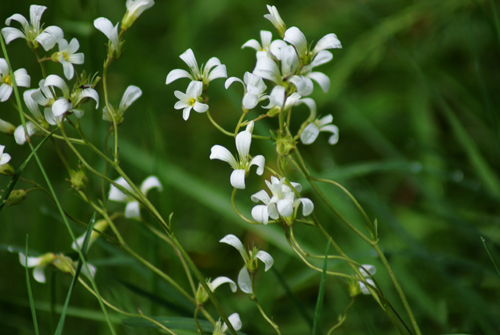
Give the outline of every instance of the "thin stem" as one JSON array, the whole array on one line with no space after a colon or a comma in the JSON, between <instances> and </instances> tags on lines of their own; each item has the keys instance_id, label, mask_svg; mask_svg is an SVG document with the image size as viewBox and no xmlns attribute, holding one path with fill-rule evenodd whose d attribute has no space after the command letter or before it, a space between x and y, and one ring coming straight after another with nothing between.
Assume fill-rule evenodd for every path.
<instances>
[{"instance_id":1,"label":"thin stem","mask_svg":"<svg viewBox=\"0 0 500 335\"><path fill-rule=\"evenodd\" d=\"M352 298L351 301L344 311L343 315L339 316L340 318L337 324L334 325L329 331L327 335L330 335L333 331L334 330L342 325L345 320L346 320L347 314L349 310L353 305L355 300L355 298Z\"/></svg>"},{"instance_id":2,"label":"thin stem","mask_svg":"<svg viewBox=\"0 0 500 335\"><path fill-rule=\"evenodd\" d=\"M278 325L268 317L260 305L257 299L257 297L255 293L254 274L255 273L251 272L250 275L252 290L252 294L251 299L256 305L259 311L266 321L274 328L278 335L281 335Z\"/></svg>"},{"instance_id":3,"label":"thin stem","mask_svg":"<svg viewBox=\"0 0 500 335\"><path fill-rule=\"evenodd\" d=\"M237 208L235 202L235 195L238 189L234 188L231 196L231 203L234 210L238 215L242 219L247 223L259 225L260 223L256 221L251 220L245 217Z\"/></svg>"},{"instance_id":4,"label":"thin stem","mask_svg":"<svg viewBox=\"0 0 500 335\"><path fill-rule=\"evenodd\" d=\"M209 110L206 111L207 116L213 125L222 132L222 133L231 137L232 137L236 136L232 133L224 129L218 124L215 121L211 116Z\"/></svg>"}]
</instances>

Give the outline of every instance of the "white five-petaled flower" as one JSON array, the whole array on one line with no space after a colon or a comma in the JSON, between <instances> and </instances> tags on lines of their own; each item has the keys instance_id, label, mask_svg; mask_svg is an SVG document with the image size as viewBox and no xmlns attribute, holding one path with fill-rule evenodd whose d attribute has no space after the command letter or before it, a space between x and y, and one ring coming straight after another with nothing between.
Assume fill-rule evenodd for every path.
<instances>
[{"instance_id":1,"label":"white five-petaled flower","mask_svg":"<svg viewBox=\"0 0 500 335\"><path fill-rule=\"evenodd\" d=\"M193 109L199 113L205 113L208 109L208 105L200 102L203 87L203 83L199 81L191 81L187 89L186 93L179 91L175 91L174 94L179 100L174 106L175 109L183 109L183 119L187 121L190 115L191 109Z\"/></svg>"},{"instance_id":2,"label":"white five-petaled flower","mask_svg":"<svg viewBox=\"0 0 500 335\"><path fill-rule=\"evenodd\" d=\"M52 253L48 253L43 255L39 257L26 257L23 253L19 253L19 260L21 264L25 267L31 268L34 267L33 275L35 280L41 283L45 283L46 281L45 275L44 271L46 266L52 263L56 260L57 256Z\"/></svg>"},{"instance_id":3,"label":"white five-petaled flower","mask_svg":"<svg viewBox=\"0 0 500 335\"><path fill-rule=\"evenodd\" d=\"M256 165L257 169L256 174L261 175L264 173L265 159L263 155L258 155L251 159L249 153L252 137L252 132L254 124L252 120L247 126L245 131L240 132L235 139L236 146L238 153L238 160L233 156L229 150L222 146L218 145L214 145L211 149L210 159L216 159L224 161L230 164L234 171L231 173L230 180L231 185L235 188L241 189L245 189L245 176L252 165Z\"/></svg>"},{"instance_id":4,"label":"white five-petaled flower","mask_svg":"<svg viewBox=\"0 0 500 335\"><path fill-rule=\"evenodd\" d=\"M291 27L285 32L284 41L288 42L294 46L299 54L299 56L302 60L305 66L306 65L310 64L319 52L323 50L329 49L342 48L341 44L336 35L332 33L326 35L319 40L311 51L304 34L296 27Z\"/></svg>"},{"instance_id":5,"label":"white five-petaled flower","mask_svg":"<svg viewBox=\"0 0 500 335\"><path fill-rule=\"evenodd\" d=\"M69 43L64 39L60 39L58 42L59 52L54 53L52 56L53 61L61 63L63 66L64 75L68 80L73 78L74 74L74 68L73 64L84 64L84 53L76 53L80 46L78 41L75 37Z\"/></svg>"},{"instance_id":6,"label":"white five-petaled flower","mask_svg":"<svg viewBox=\"0 0 500 335\"><path fill-rule=\"evenodd\" d=\"M222 64L216 56L209 59L205 66L198 67L196 59L192 50L188 48L180 57L188 66L190 69L190 73L182 69L175 69L169 72L167 76L166 83L167 85L180 78L188 78L194 81L201 81L206 89L210 81L219 78L227 78L226 66Z\"/></svg>"},{"instance_id":7,"label":"white five-petaled flower","mask_svg":"<svg viewBox=\"0 0 500 335\"><path fill-rule=\"evenodd\" d=\"M0 166L6 164L11 160L11 156L7 153L4 153L5 146L1 145L0 146Z\"/></svg>"},{"instance_id":8,"label":"white five-petaled flower","mask_svg":"<svg viewBox=\"0 0 500 335\"><path fill-rule=\"evenodd\" d=\"M238 284L241 290L246 293L251 294L253 293L251 279L248 271L255 272L258 268L258 260L262 261L265 265L265 271L268 271L273 265L274 261L271 255L265 251L259 250L255 247L247 252L240 241L235 235L229 234L223 238L218 242L228 244L236 248L241 255L245 263L243 267L240 271L238 277Z\"/></svg>"},{"instance_id":9,"label":"white five-petaled flower","mask_svg":"<svg viewBox=\"0 0 500 335\"><path fill-rule=\"evenodd\" d=\"M245 91L243 99L242 104L245 109L250 110L256 107L259 102L270 97L264 94L267 88L261 77L255 75L247 71L244 76L244 81L236 77L231 77L226 80L225 85L226 90L232 83L236 81L240 82L243 86Z\"/></svg>"},{"instance_id":10,"label":"white five-petaled flower","mask_svg":"<svg viewBox=\"0 0 500 335\"><path fill-rule=\"evenodd\" d=\"M127 0L126 5L127 10L122 20L122 30L127 30L143 12L147 9L151 8L154 4L154 0Z\"/></svg>"},{"instance_id":11,"label":"white five-petaled flower","mask_svg":"<svg viewBox=\"0 0 500 335\"><path fill-rule=\"evenodd\" d=\"M91 98L96 101L96 110L99 105L99 99L97 91L91 88L85 88L80 90L75 94L71 95L68 87L64 80L60 77L56 75L49 75L45 81L45 86L59 87L63 93L63 97L57 99L51 106L53 115L57 118L69 111L74 113L79 118L83 116L84 111L78 108L81 102L85 98ZM37 100L34 95L35 102Z\"/></svg>"},{"instance_id":12,"label":"white five-petaled flower","mask_svg":"<svg viewBox=\"0 0 500 335\"><path fill-rule=\"evenodd\" d=\"M120 45L118 31L119 22L114 26L108 18L100 17L94 20L94 27L99 30L106 35L110 42L108 45L109 51L113 58L117 58L120 53Z\"/></svg>"},{"instance_id":13,"label":"white five-petaled flower","mask_svg":"<svg viewBox=\"0 0 500 335\"><path fill-rule=\"evenodd\" d=\"M122 98L119 106L116 112L112 106L111 111L115 117L117 123L123 120L123 115L130 105L142 95L142 91L139 87L132 85L127 87ZM108 111L107 107L104 107L103 112L103 119L112 122L112 116L110 115L110 111Z\"/></svg>"},{"instance_id":14,"label":"white five-petaled flower","mask_svg":"<svg viewBox=\"0 0 500 335\"><path fill-rule=\"evenodd\" d=\"M237 331L241 329L242 325L242 323L238 314L239 313L232 313L228 318L233 328ZM225 322L221 324L221 320L219 319L220 320L216 322L214 329L213 335L224 335L227 330L228 330L228 327Z\"/></svg>"},{"instance_id":15,"label":"white five-petaled flower","mask_svg":"<svg viewBox=\"0 0 500 335\"><path fill-rule=\"evenodd\" d=\"M42 79L39 83L39 88L25 91L23 96L25 103L28 108L39 122L43 124L45 120L51 125L57 125L56 118L52 111L52 105L55 100L51 91L49 87L45 85L45 79ZM38 108L38 104L39 105L44 107L44 117L42 117L41 113ZM58 119L62 118L60 115Z\"/></svg>"},{"instance_id":16,"label":"white five-petaled flower","mask_svg":"<svg viewBox=\"0 0 500 335\"><path fill-rule=\"evenodd\" d=\"M296 199L296 195L290 187L284 184L286 179L284 177L280 180L272 175L271 179L271 183L266 180L266 184L272 193L272 197L269 197L268 193L264 190L259 191L251 196L252 201L257 202L261 201L265 205L257 205L252 208L251 214L255 221L266 224L268 223L269 217L275 220L281 217L288 221L293 222L299 205L302 204L302 212L303 216L308 216L314 211L314 203L309 198L300 198ZM299 192L303 189L299 183L290 182L297 192Z\"/></svg>"},{"instance_id":17,"label":"white five-petaled flower","mask_svg":"<svg viewBox=\"0 0 500 335\"><path fill-rule=\"evenodd\" d=\"M8 64L4 58L0 58L0 102L7 101L11 95L13 90L13 79L18 86L23 87L30 87L30 77L27 72L24 68L19 69L14 72L14 78L11 77L9 68Z\"/></svg>"},{"instance_id":18,"label":"white five-petaled flower","mask_svg":"<svg viewBox=\"0 0 500 335\"><path fill-rule=\"evenodd\" d=\"M315 141L319 134L319 132L331 132L332 136L328 140L329 144L333 145L337 143L339 138L339 131L338 127L332 124L333 119L332 115L328 115L320 119L317 119L308 125L306 127L302 132L300 136L302 143L307 145L311 144Z\"/></svg>"},{"instance_id":19,"label":"white five-petaled flower","mask_svg":"<svg viewBox=\"0 0 500 335\"><path fill-rule=\"evenodd\" d=\"M110 190L109 197L108 195L109 200L126 203L125 213L125 217L130 218L140 218L140 208L139 203L136 199L131 196L124 194L123 192L113 185L111 185ZM160 191L162 191L162 186L158 178L154 176L150 176L144 180L140 187L141 192L146 195L149 190L156 187ZM132 188L123 177L121 177L114 181L116 183L123 187L131 193L135 193Z\"/></svg>"},{"instance_id":20,"label":"white five-petaled flower","mask_svg":"<svg viewBox=\"0 0 500 335\"><path fill-rule=\"evenodd\" d=\"M376 273L376 269L374 265L363 264L359 269L359 270L363 276L363 277L367 278L364 280L370 285L374 287L375 287L374 281L371 279L365 277L370 277L374 275ZM363 294L369 295L371 293L370 292L367 287L362 281L358 281L361 290Z\"/></svg>"},{"instance_id":21,"label":"white five-petaled flower","mask_svg":"<svg viewBox=\"0 0 500 335\"><path fill-rule=\"evenodd\" d=\"M283 20L282 20L276 7L267 5L267 8L270 14L266 14L265 13L264 18L268 19L275 27L278 31L281 37L283 37L286 30L286 26Z\"/></svg>"},{"instance_id":22,"label":"white five-petaled flower","mask_svg":"<svg viewBox=\"0 0 500 335\"><path fill-rule=\"evenodd\" d=\"M12 20L17 21L22 25L22 31L16 28L8 27L3 28L1 32L4 37L7 44L18 38L24 38L28 43L33 45L36 48L35 42L39 43L47 51L53 48L59 39L63 38L63 33L62 29L56 26L52 26L42 29L40 22L43 13L47 7L35 5L30 5L30 21L29 23L23 15L19 14L15 14L6 19L5 24L9 26Z\"/></svg>"}]
</instances>

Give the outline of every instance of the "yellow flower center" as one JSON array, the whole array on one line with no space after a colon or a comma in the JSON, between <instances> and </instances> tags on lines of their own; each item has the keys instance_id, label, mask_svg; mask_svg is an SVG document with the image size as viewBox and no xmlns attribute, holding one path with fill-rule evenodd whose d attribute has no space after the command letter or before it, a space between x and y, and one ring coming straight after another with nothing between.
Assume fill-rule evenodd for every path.
<instances>
[{"instance_id":1,"label":"yellow flower center","mask_svg":"<svg viewBox=\"0 0 500 335\"><path fill-rule=\"evenodd\" d=\"M10 86L12 86L12 80L10 75L8 75L2 78L2 82Z\"/></svg>"},{"instance_id":2,"label":"yellow flower center","mask_svg":"<svg viewBox=\"0 0 500 335\"><path fill-rule=\"evenodd\" d=\"M189 105L194 106L194 105L196 101L194 98L191 98L189 101Z\"/></svg>"}]
</instances>

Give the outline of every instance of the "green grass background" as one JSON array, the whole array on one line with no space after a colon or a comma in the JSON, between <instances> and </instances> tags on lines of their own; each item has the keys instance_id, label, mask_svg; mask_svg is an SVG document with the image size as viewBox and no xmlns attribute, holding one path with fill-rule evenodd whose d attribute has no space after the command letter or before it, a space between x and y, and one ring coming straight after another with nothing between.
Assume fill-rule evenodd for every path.
<instances>
[{"instance_id":1,"label":"green grass background","mask_svg":"<svg viewBox=\"0 0 500 335\"><path fill-rule=\"evenodd\" d=\"M228 75L241 77L254 66L255 52L239 47L251 38L259 39L259 30L276 31L264 17L267 4L276 5L287 26L298 26L312 42L333 31L342 42L343 49L333 50L334 60L318 69L329 76L333 85L325 95L318 87L312 96L318 104L318 115L332 114L341 134L339 144L330 147L322 134L313 145L299 147L314 175L339 181L354 194L372 218L378 218L381 244L409 299L424 334L500 334L500 278L479 237L484 237L494 260L500 265L500 148L499 127L500 39L497 16L498 1L462 0L370 0L252 1L206 0L158 1L124 34L126 51L121 59L110 66L109 89L111 103L117 106L127 85L138 85L144 95L130 107L119 130L121 166L138 184L150 174L156 174L165 186L162 194L152 190L150 197L165 218L174 211L174 230L205 276L214 278L223 275L236 279L243 262L233 248L217 242L229 232L273 254L276 270L259 274L257 291L263 307L279 325L283 334L308 334L313 329L277 279L282 277L312 319L321 276L303 265L291 251L277 226L253 227L237 218L230 206L229 166L221 161L209 161L210 147L219 143L234 151L234 141L218 132L203 114L192 113L187 123L181 119L181 111L174 110L174 90L186 90L187 79L164 85L168 71L186 66L177 56L192 47L200 65L215 55L227 66ZM0 334L33 334L24 269L9 248L23 250L27 233L32 252L69 252L71 240L54 204L42 192L31 192L23 204L3 209L0 215ZM98 267L97 282L103 296L125 310L161 316L192 316L191 305L112 243L98 241L89 252L89 261ZM68 40L77 37L86 61L75 70L102 71L106 39L91 23L102 15L116 24L125 13L125 1L37 1L47 7L41 22L62 27ZM381 265L369 247L356 239L297 176L291 175L304 185L304 194L316 202L315 212L331 234L353 259L378 266L376 278L391 301L403 311ZM118 226L130 246L170 275L184 283L182 270L171 250L134 221L118 220ZM109 334L98 303L84 288L78 285L71 299L65 334ZM337 334L395 334L395 329L371 297L360 296ZM71 278L49 269L50 285L31 282L42 335L51 333L58 313L50 313L51 303L62 306ZM64 208L87 223L93 213L72 191L64 169L49 141L40 154ZM221 78L210 84L210 111L225 129L232 130L239 117L241 94L240 87L225 90ZM245 293L233 294L222 286L217 292L227 313L239 312L246 334L273 334ZM320 332L325 334L350 301L344 281L328 278ZM24 67L31 74L33 88L41 78L38 64L21 39L7 46L14 69ZM82 122L85 131L101 149L108 125L102 118L102 109L88 108ZM345 195L330 187L321 187L334 205L363 229L361 219ZM313 229L296 225L296 236L307 250L323 254L326 242ZM251 209L250 195L265 187L263 180L252 172L247 179L247 189L237 194L238 205L245 214ZM0 142L12 157L11 165L18 167L30 153L29 147L16 145L11 137L0 135ZM15 12L29 17L29 1L1 1L0 23ZM153 334L157 331L122 325L120 315L111 314L120 334ZM250 153L264 154L273 165L273 145L255 140ZM0 105L0 118L19 126L19 117L7 102ZM34 159L22 176L46 184ZM255 132L263 134L276 127L276 119L258 123ZM94 167L103 170L105 165L87 150L82 150ZM296 107L296 128L309 114L305 107ZM99 196L100 180L90 177L88 191ZM47 64L50 73L62 75L61 64ZM350 272L346 264L331 262L328 268ZM73 168L78 160L61 144ZM0 177L0 189L8 185L8 177ZM74 232L80 235L85 228L74 224ZM122 204L109 204L116 211L124 209Z\"/></svg>"}]
</instances>

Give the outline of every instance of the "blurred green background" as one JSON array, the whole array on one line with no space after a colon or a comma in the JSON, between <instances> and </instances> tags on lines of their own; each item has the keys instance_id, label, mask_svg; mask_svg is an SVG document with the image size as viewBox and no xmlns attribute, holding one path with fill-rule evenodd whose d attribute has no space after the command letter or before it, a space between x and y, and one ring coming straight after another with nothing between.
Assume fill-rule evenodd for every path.
<instances>
[{"instance_id":1,"label":"blurred green background","mask_svg":"<svg viewBox=\"0 0 500 335\"><path fill-rule=\"evenodd\" d=\"M330 77L332 86L326 95L317 87L312 97L318 103L318 115L332 114L340 132L340 143L331 147L322 133L312 146L299 146L314 175L339 181L353 193L372 218L378 218L382 246L409 299L424 334L500 334L500 277L480 240L483 236L494 260L500 265L500 152L499 121L500 37L497 16L498 2L485 0L371 0L252 1L206 0L158 1L124 34L126 51L120 60L112 64L109 73L110 102L117 106L127 85L138 85L144 93L127 111L119 132L121 166L138 184L150 174L158 175L164 186L163 192L152 191L150 197L165 218L173 211L175 232L206 277L228 276L235 279L243 263L233 248L217 242L229 232L271 253L276 261L272 271L259 273L257 292L263 307L286 334L309 334L321 277L298 261L276 226L257 227L247 225L231 211L229 175L232 170L223 162L209 160L210 148L219 143L234 151L234 140L219 133L203 114L193 113L187 122L182 120L181 111L174 110L174 90L186 91L188 79L164 85L169 70L186 67L178 56L191 47L200 65L215 55L227 66L228 75L241 77L255 65L255 51L239 48L250 38L260 39L259 30L276 31L264 17L267 4L276 5L287 26L298 26L312 42L333 31L344 47L333 51L334 60L317 69ZM69 252L71 240L54 204L41 192L32 192L21 205L4 208L0 214L0 334L34 334L29 308L24 269L9 248L24 248L27 233L32 252ZM163 316L192 316L192 307L169 287L111 243L101 240L91 248L88 260L99 268L96 280L103 296L125 310ZM86 62L75 71L101 72L105 54L106 37L92 26L93 20L103 15L116 24L125 12L125 0L37 1L48 8L41 19L45 26L58 25L64 30L66 39L78 38ZM295 173L291 176L304 185L304 194L316 203L315 213L350 257L379 267L375 277L391 301L404 314L383 268L369 247L354 237ZM183 273L171 250L136 222L118 219L118 226L130 246L170 275L184 283ZM73 295L65 334L109 334L97 301L79 285ZM395 329L370 296L360 296L337 334L395 334ZM87 222L94 212L73 194L64 169L49 142L40 155L66 211ZM32 284L42 334L49 334L57 319L50 312L50 300L61 306L72 278L49 270L50 284ZM238 120L242 95L240 87L225 89L221 78L210 83L210 111L219 124L231 131ZM273 334L245 293L232 294L227 287L217 290L227 313L239 312L246 334ZM326 333L350 301L344 281L328 278L320 333ZM37 87L42 73L22 39L7 46L14 69L25 67L32 78L32 87ZM101 108L88 107L81 124L100 149L109 125L102 118L102 88L100 84ZM264 188L264 179L251 172L247 180L247 189L236 194L239 208L248 215L251 207L250 195ZM312 229L298 225L295 232L303 247L314 253L324 253L325 241ZM344 194L330 187L321 187L333 203L362 228L362 220ZM2 134L0 142L12 157L11 164L16 168L28 157L30 147L17 145L12 138ZM0 23L15 12L29 17L29 1L0 1ZM273 165L274 145L254 140L250 154L264 154ZM155 330L123 326L118 315L112 314L120 334L154 334ZM19 117L7 102L0 105L0 118L19 126ZM46 185L37 165L32 160L22 175ZM255 132L265 135L278 124L272 119L258 123ZM90 177L88 191L96 197L100 195L100 181ZM306 107L296 107L296 128L308 116ZM302 312L286 292L279 278L288 285L306 312ZM103 170L105 165L88 151L82 150L94 167ZM61 64L47 64L49 72L62 75ZM73 169L79 161L61 144ZM350 272L344 264L331 262L330 269ZM124 206L113 202L109 208L118 211ZM74 232L79 235L85 228L74 224ZM10 179L1 177L0 188L4 188ZM20 181L17 187L30 187Z\"/></svg>"}]
</instances>

